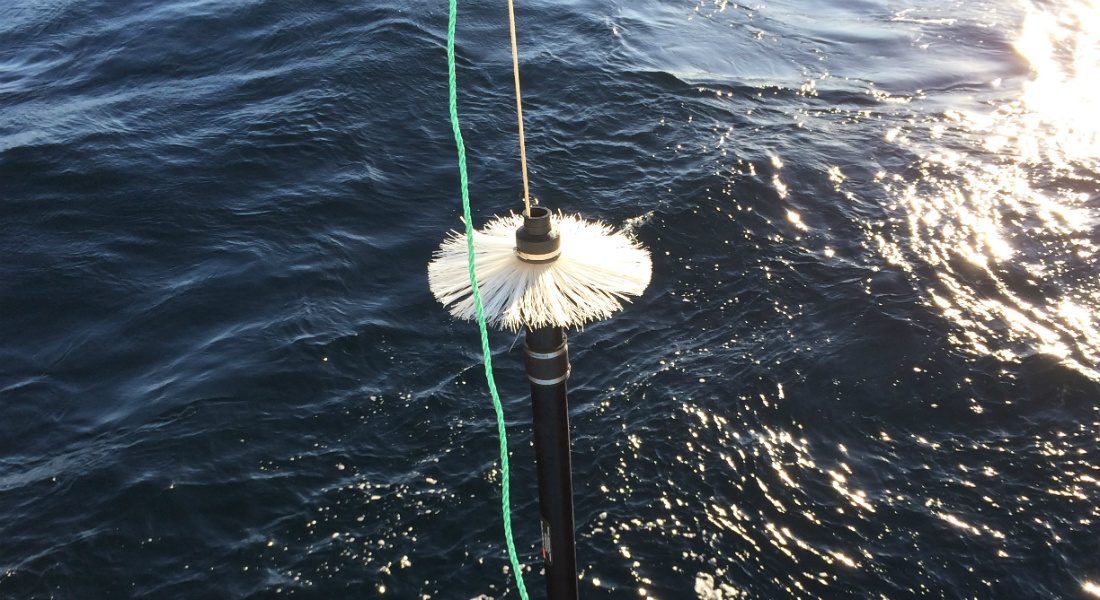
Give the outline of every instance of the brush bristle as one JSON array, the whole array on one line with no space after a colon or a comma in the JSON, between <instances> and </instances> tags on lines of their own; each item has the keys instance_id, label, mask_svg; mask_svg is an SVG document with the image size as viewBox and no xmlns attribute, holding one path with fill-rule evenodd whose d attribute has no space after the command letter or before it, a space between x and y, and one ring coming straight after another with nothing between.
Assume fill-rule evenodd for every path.
<instances>
[{"instance_id":1,"label":"brush bristle","mask_svg":"<svg viewBox=\"0 0 1100 600\"><path fill-rule=\"evenodd\" d=\"M570 327L607 318L622 307L621 301L629 295L640 295L648 285L651 275L650 254L624 233L613 231L609 226L570 215L554 214L551 219L560 232L562 242L560 258L550 263L532 264L519 259L514 252L516 229L524 222L520 214L495 219L473 233L476 274L487 323L516 331L524 325L530 328L549 326ZM464 233L452 232L437 251L428 267L429 285L434 295L456 317L469 320L477 318L468 269L467 245Z\"/></svg>"}]
</instances>

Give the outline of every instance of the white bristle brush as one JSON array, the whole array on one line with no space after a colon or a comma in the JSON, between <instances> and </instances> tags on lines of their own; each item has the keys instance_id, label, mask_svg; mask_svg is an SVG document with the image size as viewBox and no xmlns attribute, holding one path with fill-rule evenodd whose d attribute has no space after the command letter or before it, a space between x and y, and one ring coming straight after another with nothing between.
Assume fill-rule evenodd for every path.
<instances>
[{"instance_id":1,"label":"white bristle brush","mask_svg":"<svg viewBox=\"0 0 1100 600\"><path fill-rule=\"evenodd\" d=\"M515 214L494 219L473 233L476 276L487 323L514 331L523 326L533 329L548 326L568 328L611 317L626 297L640 295L649 283L652 269L650 254L624 233L615 231L603 223L587 221L572 215L554 214L542 207L531 207L531 218ZM467 242L464 234L452 232L437 251L428 267L429 285L434 295L457 318L475 320L477 316L468 269ZM533 251L524 252L522 228L532 230L549 225L551 237L560 236L560 254L542 242L535 242Z\"/></svg>"}]
</instances>

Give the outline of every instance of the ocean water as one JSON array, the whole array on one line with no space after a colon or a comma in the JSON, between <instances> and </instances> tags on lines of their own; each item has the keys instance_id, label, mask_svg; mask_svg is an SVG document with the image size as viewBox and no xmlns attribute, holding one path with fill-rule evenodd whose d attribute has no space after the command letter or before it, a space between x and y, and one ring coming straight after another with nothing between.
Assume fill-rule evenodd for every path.
<instances>
[{"instance_id":1,"label":"ocean water","mask_svg":"<svg viewBox=\"0 0 1100 600\"><path fill-rule=\"evenodd\" d=\"M617 317L571 333L573 455L582 598L736 599L1100 598L1100 124L1094 91L1100 71L1100 8L1088 0L793 0L740 4L723 0L531 1L516 6L532 191L544 205L626 228L654 253L653 284ZM500 523L496 427L482 372L475 325L453 321L427 290L426 264L461 215L456 154L446 111L446 3L414 0L357 3L238 0L8 0L0 15L0 599L197 598L515 599ZM475 225L520 208L520 181L505 3L458 2L458 104L468 147ZM532 597L542 597L540 542L527 387L516 335L498 331L491 343L509 424L515 535Z\"/></svg>"}]
</instances>

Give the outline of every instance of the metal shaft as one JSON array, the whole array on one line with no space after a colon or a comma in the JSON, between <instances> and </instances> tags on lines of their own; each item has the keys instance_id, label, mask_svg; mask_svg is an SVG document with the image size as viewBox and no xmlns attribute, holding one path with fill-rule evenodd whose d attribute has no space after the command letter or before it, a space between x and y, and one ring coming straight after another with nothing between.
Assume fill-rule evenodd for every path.
<instances>
[{"instance_id":1,"label":"metal shaft","mask_svg":"<svg viewBox=\"0 0 1100 600\"><path fill-rule=\"evenodd\" d=\"M577 600L578 590L568 409L566 383L569 373L568 353L565 332L559 326L528 330L525 341L526 366L531 387L540 510L542 519L543 548L548 600Z\"/></svg>"}]
</instances>

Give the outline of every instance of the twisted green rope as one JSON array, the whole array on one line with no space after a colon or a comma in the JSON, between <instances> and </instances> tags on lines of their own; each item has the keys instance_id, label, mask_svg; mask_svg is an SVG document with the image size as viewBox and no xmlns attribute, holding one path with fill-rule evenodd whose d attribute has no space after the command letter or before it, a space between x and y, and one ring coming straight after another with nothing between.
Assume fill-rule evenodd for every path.
<instances>
[{"instance_id":1,"label":"twisted green rope","mask_svg":"<svg viewBox=\"0 0 1100 600\"><path fill-rule=\"evenodd\" d=\"M487 381L496 414L500 444L503 523L508 552L520 596L524 600L528 598L513 540L510 511L509 466L504 414L493 374L485 315L475 272L473 232L468 187L465 148L460 129L457 108L457 90L455 56L455 32L457 17L457 0L450 0L447 46L450 118L458 153L461 193L469 262L469 273L477 315Z\"/></svg>"}]
</instances>

